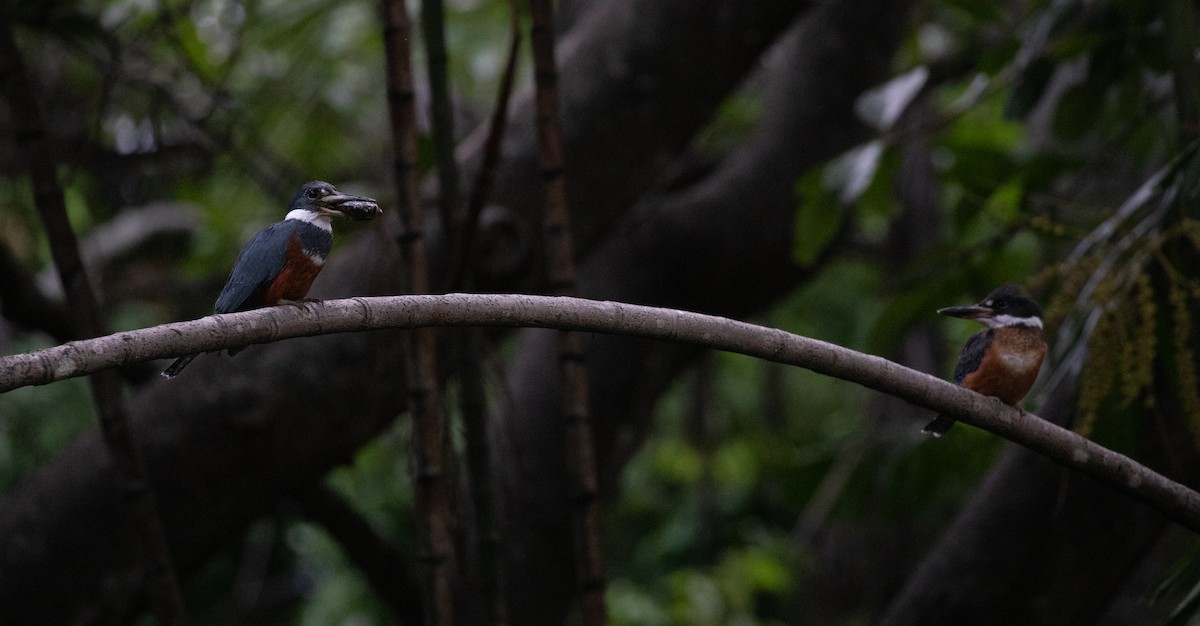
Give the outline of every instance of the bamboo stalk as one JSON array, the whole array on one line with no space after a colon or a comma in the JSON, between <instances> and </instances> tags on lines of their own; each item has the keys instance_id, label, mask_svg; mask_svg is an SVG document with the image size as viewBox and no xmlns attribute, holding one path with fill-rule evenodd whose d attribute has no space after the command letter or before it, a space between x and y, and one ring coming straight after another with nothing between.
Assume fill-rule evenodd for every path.
<instances>
[{"instance_id":1,"label":"bamboo stalk","mask_svg":"<svg viewBox=\"0 0 1200 626\"><path fill-rule=\"evenodd\" d=\"M598 626L606 623L604 558L594 448L588 400L589 394L583 334L563 331L560 335L559 358L565 454L571 485L572 519L577 590L580 596L581 621L586 626ZM538 159L543 195L543 246L549 286L553 294L572 297L577 293L574 257L565 187L564 145L559 107L558 78L554 55L553 9L550 0L530 0L532 19L531 39L534 59L536 112L539 144Z\"/></svg>"},{"instance_id":2,"label":"bamboo stalk","mask_svg":"<svg viewBox=\"0 0 1200 626\"><path fill-rule=\"evenodd\" d=\"M451 497L447 482L447 454L446 435L439 409L436 372L437 340L434 329L424 328L408 332L405 348L406 370L413 429L411 449L416 496L416 512L420 534L424 612L426 625L451 625L454 621L454 544L451 517ZM411 24L403 0L383 0L389 111L392 126L394 152L393 171L401 210L399 242L405 272L403 279L405 291L415 294L429 293L428 262L417 173L417 137L410 50Z\"/></svg>"}]
</instances>

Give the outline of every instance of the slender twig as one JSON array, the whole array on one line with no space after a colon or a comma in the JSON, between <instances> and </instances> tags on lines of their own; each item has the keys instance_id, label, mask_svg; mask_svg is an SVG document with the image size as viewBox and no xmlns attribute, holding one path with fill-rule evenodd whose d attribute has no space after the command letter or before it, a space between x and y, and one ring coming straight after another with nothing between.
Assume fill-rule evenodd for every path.
<instances>
[{"instance_id":1,"label":"slender twig","mask_svg":"<svg viewBox=\"0 0 1200 626\"><path fill-rule=\"evenodd\" d=\"M590 412L584 337L580 333L562 332L559 338L560 397L566 437L564 441L571 492L570 496L574 537L576 581L580 597L581 621L586 626L598 626L606 623L604 556L594 448ZM543 195L543 248L550 289L554 294L570 296L577 294L574 257L565 185L564 145L559 107L558 76L555 62L553 10L551 0L529 0L532 20L531 41L534 61L536 114L539 145L538 159Z\"/></svg>"},{"instance_id":2,"label":"slender twig","mask_svg":"<svg viewBox=\"0 0 1200 626\"><path fill-rule=\"evenodd\" d=\"M407 381L413 428L411 449L416 497L416 512L421 533L423 573L422 580L426 624L448 625L454 623L454 544L452 532L450 491L447 484L447 444L438 401L436 362L437 339L433 328L419 328L408 334L405 353ZM389 111L393 133L394 175L401 210L399 244L403 260L405 289L409 293L429 293L428 262L423 225L423 214L417 176L417 144L411 59L411 24L403 0L383 0Z\"/></svg>"},{"instance_id":3,"label":"slender twig","mask_svg":"<svg viewBox=\"0 0 1200 626\"><path fill-rule=\"evenodd\" d=\"M84 338L107 334L98 302L88 280L79 250L78 241L67 217L64 195L57 177L56 166L29 77L21 61L10 22L0 18L0 92L8 102L18 130L17 137L29 164L35 204L41 217L66 297L75 331ZM120 375L115 369L94 373L89 380L102 435L114 463L142 550L145 583L155 614L160 624L180 624L186 622L184 605L171 559L166 536L149 483L144 462L125 409Z\"/></svg>"},{"instance_id":4,"label":"slender twig","mask_svg":"<svg viewBox=\"0 0 1200 626\"><path fill-rule=\"evenodd\" d=\"M421 17L423 37L426 52L431 103L432 134L439 184L439 201L444 227L453 230L461 217L458 164L455 155L455 137L452 99L449 91L447 62L448 58L444 30L445 14L442 0L421 0Z\"/></svg>"},{"instance_id":5,"label":"slender twig","mask_svg":"<svg viewBox=\"0 0 1200 626\"><path fill-rule=\"evenodd\" d=\"M508 624L506 597L507 577L501 553L504 532L494 484L487 416L488 409L481 364L485 343L481 329L471 328L455 335L457 367L465 445L465 455L476 528L480 591L490 625L501 626ZM506 127L508 106L521 36L517 0L509 0L511 40L497 100L492 112L481 164L463 214L458 216L456 261L449 280L452 288L473 289L472 279L474 241L480 215L493 183L500 152L500 143Z\"/></svg>"},{"instance_id":6,"label":"slender twig","mask_svg":"<svg viewBox=\"0 0 1200 626\"><path fill-rule=\"evenodd\" d=\"M509 0L510 16L510 43L496 103L493 109L484 143L481 163L471 191L463 220L458 229L459 238L455 266L451 272L449 284L451 290L466 288L466 280L473 268L475 238L478 231L478 222L486 201L492 190L499 161L501 141L507 126L509 102L514 81L521 40L518 0Z\"/></svg>"},{"instance_id":7,"label":"slender twig","mask_svg":"<svg viewBox=\"0 0 1200 626\"><path fill-rule=\"evenodd\" d=\"M487 405L480 360L484 343L480 329L468 329L452 338L460 391L459 395L468 463L469 481L477 532L481 591L491 625L501 625L507 622L503 596L504 576L499 557L500 527L498 523L487 430ZM430 84L432 115L432 133L437 165L441 216L448 240L462 243L466 240L459 234L469 222L478 219L479 207L464 209L460 200L458 163L456 157L452 98L449 93L444 23L444 8L441 0L422 0L422 22ZM466 259L465 251L460 251L459 258ZM464 284L470 288L469 278Z\"/></svg>"},{"instance_id":8,"label":"slender twig","mask_svg":"<svg viewBox=\"0 0 1200 626\"><path fill-rule=\"evenodd\" d=\"M459 327L533 327L645 337L728 351L804 368L880 391L993 433L1039 453L1064 466L1084 472L1148 504L1188 529L1200 534L1200 494L1128 458L1047 421L938 378L881 358L810 338L726 318L685 311L619 303L550 296L485 294L438 295L355 298L281 306L207 317L78 341L34 352L0 357L0 392L67 379L133 363L185 354L329 333L434 326Z\"/></svg>"}]
</instances>

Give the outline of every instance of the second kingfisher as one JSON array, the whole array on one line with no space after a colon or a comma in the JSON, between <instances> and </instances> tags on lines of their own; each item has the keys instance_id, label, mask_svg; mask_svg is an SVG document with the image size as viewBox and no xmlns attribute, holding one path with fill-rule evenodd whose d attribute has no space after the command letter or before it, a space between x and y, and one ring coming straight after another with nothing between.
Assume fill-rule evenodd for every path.
<instances>
[{"instance_id":1,"label":"second kingfisher","mask_svg":"<svg viewBox=\"0 0 1200 626\"><path fill-rule=\"evenodd\" d=\"M382 212L376 201L366 197L343 194L327 182L314 181L304 184L292 200L284 220L267 227L255 235L242 250L215 305L215 313L229 313L270 306L283 302L303 300L323 266L332 246L332 220L336 218L370 220ZM198 355L190 354L177 358L161 375L172 379ZM231 355L238 349L229 349Z\"/></svg>"},{"instance_id":2,"label":"second kingfisher","mask_svg":"<svg viewBox=\"0 0 1200 626\"><path fill-rule=\"evenodd\" d=\"M984 395L997 398L1006 404L1014 406L1024 398L1036 380L1047 349L1043 333L1042 312L1037 303L1010 283L999 287L978 304L943 308L937 312L944 315L975 320L985 325L987 329L974 334L964 346L954 372L955 383ZM923 432L938 436L944 434L956 421L951 417L940 415L924 428Z\"/></svg>"}]
</instances>

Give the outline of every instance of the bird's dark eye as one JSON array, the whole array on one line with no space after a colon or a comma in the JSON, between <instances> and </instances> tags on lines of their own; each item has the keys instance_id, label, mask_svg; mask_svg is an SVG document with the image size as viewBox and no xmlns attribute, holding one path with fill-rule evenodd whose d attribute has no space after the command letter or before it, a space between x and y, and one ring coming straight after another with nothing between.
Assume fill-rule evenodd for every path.
<instances>
[{"instance_id":1,"label":"bird's dark eye","mask_svg":"<svg viewBox=\"0 0 1200 626\"><path fill-rule=\"evenodd\" d=\"M996 309L1000 309L1001 310L1006 308L1008 303L1004 300L998 300L1000 301L996 301L994 308Z\"/></svg>"},{"instance_id":2,"label":"bird's dark eye","mask_svg":"<svg viewBox=\"0 0 1200 626\"><path fill-rule=\"evenodd\" d=\"M320 198L324 195L324 189L320 188L311 188L306 191L306 197L313 200Z\"/></svg>"}]
</instances>

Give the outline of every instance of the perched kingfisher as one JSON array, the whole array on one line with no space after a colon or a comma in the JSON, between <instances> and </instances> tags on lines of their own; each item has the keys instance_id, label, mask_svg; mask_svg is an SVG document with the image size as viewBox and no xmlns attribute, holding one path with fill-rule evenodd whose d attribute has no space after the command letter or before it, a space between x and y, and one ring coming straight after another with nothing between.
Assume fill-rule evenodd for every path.
<instances>
[{"instance_id":1,"label":"perched kingfisher","mask_svg":"<svg viewBox=\"0 0 1200 626\"><path fill-rule=\"evenodd\" d=\"M215 304L215 313L237 312L303 299L323 266L332 246L332 220L337 217L369 221L382 211L374 199L340 193L331 183L313 181L304 184L293 198L284 220L269 226L257 233L240 252L227 281ZM189 354L178 358L161 375L172 379L199 354ZM235 354L239 349L228 349L229 355Z\"/></svg>"},{"instance_id":2,"label":"perched kingfisher","mask_svg":"<svg viewBox=\"0 0 1200 626\"><path fill-rule=\"evenodd\" d=\"M955 383L984 395L994 397L1013 407L1024 398L1036 380L1047 349L1043 331L1042 313L1037 303L1010 283L999 287L977 305L947 307L937 311L943 315L976 320L989 328L971 336L962 350L954 372ZM954 423L954 418L940 415L922 430L926 433L941 437Z\"/></svg>"}]
</instances>

